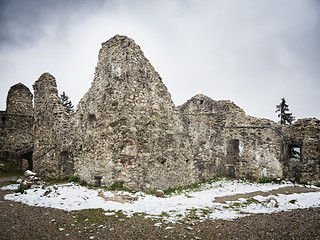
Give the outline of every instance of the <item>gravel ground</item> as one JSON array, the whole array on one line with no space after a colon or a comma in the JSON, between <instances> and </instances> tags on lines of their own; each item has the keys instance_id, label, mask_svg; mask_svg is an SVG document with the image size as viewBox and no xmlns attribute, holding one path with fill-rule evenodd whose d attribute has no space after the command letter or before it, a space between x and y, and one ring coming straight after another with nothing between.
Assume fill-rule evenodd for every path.
<instances>
[{"instance_id":1,"label":"gravel ground","mask_svg":"<svg viewBox=\"0 0 320 240\"><path fill-rule=\"evenodd\" d=\"M18 203L4 200L3 196L11 191L0 191L0 239L114 239L226 239L320 239L320 208L315 208L276 213L272 214L259 214L230 221L219 220L213 222L209 221L201 223L165 224L158 227L153 225L157 222L147 219L142 216L135 216L126 219L123 215L119 214L115 216L106 216L102 214L102 210L88 210L68 212L51 208L33 207ZM0 178L0 187L8 184L9 178Z\"/></svg>"}]
</instances>

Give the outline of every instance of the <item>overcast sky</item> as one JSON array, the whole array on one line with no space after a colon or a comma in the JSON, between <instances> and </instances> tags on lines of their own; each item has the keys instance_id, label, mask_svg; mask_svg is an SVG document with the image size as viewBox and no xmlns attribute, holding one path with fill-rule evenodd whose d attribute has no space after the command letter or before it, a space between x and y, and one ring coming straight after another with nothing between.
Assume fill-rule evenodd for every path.
<instances>
[{"instance_id":1,"label":"overcast sky","mask_svg":"<svg viewBox=\"0 0 320 240\"><path fill-rule=\"evenodd\" d=\"M32 90L32 85L43 72L49 72L56 77L59 92L65 91L75 106L89 88L93 78L99 50L102 43L117 34L126 35L135 40L162 78L168 89L176 105L181 105L193 96L200 93L205 94L215 100L232 100L249 115L277 120L275 105L280 103L282 97L286 98L290 110L296 118L313 117L320 118L320 0L154 0L50 0L0 0L0 110L5 110L6 95L12 85L21 82Z\"/></svg>"}]
</instances>

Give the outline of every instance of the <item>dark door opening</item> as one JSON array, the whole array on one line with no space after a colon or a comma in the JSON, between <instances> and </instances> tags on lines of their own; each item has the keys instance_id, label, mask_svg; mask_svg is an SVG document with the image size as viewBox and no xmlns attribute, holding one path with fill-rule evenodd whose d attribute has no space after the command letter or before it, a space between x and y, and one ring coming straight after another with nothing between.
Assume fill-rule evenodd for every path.
<instances>
[{"instance_id":1,"label":"dark door opening","mask_svg":"<svg viewBox=\"0 0 320 240\"><path fill-rule=\"evenodd\" d=\"M232 139L228 141L226 150L227 150L226 156L227 172L226 171L227 176L235 177L236 172L236 168L238 164L240 161L240 150L239 145L240 141L237 139Z\"/></svg>"},{"instance_id":2,"label":"dark door opening","mask_svg":"<svg viewBox=\"0 0 320 240\"><path fill-rule=\"evenodd\" d=\"M33 167L33 163L32 159L33 151L29 151L31 152L24 153L24 154L20 156L23 158L27 160L28 161L28 165L27 169L32 171Z\"/></svg>"}]
</instances>

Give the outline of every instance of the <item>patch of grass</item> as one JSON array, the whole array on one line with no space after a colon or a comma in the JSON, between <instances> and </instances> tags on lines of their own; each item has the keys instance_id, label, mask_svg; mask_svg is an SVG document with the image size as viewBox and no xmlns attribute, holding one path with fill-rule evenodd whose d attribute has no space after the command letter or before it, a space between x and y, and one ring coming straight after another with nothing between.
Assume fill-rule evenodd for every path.
<instances>
[{"instance_id":1,"label":"patch of grass","mask_svg":"<svg viewBox=\"0 0 320 240\"><path fill-rule=\"evenodd\" d=\"M144 192L147 194L154 195L156 194L156 191L154 190L148 190Z\"/></svg>"},{"instance_id":2,"label":"patch of grass","mask_svg":"<svg viewBox=\"0 0 320 240\"><path fill-rule=\"evenodd\" d=\"M256 181L259 183L272 183L276 181L276 179L267 177L265 176L261 177Z\"/></svg>"},{"instance_id":3,"label":"patch of grass","mask_svg":"<svg viewBox=\"0 0 320 240\"><path fill-rule=\"evenodd\" d=\"M68 182L67 179L46 179L45 181L45 185L51 185L64 184Z\"/></svg>"},{"instance_id":4,"label":"patch of grass","mask_svg":"<svg viewBox=\"0 0 320 240\"><path fill-rule=\"evenodd\" d=\"M148 214L144 213L134 212L136 213L133 213L131 218L138 217L144 217Z\"/></svg>"},{"instance_id":5,"label":"patch of grass","mask_svg":"<svg viewBox=\"0 0 320 240\"><path fill-rule=\"evenodd\" d=\"M210 212L211 213L210 209L206 208L207 209L200 209L202 215L205 216L209 216Z\"/></svg>"},{"instance_id":6,"label":"patch of grass","mask_svg":"<svg viewBox=\"0 0 320 240\"><path fill-rule=\"evenodd\" d=\"M166 217L169 218L171 216L166 212L162 212L160 216L162 217Z\"/></svg>"},{"instance_id":7,"label":"patch of grass","mask_svg":"<svg viewBox=\"0 0 320 240\"><path fill-rule=\"evenodd\" d=\"M49 195L52 191L53 190L49 189L48 190L47 189L43 195L44 196L45 196Z\"/></svg>"},{"instance_id":8,"label":"patch of grass","mask_svg":"<svg viewBox=\"0 0 320 240\"><path fill-rule=\"evenodd\" d=\"M244 205L243 204L242 202L234 202L229 206L232 208L238 208Z\"/></svg>"},{"instance_id":9,"label":"patch of grass","mask_svg":"<svg viewBox=\"0 0 320 240\"><path fill-rule=\"evenodd\" d=\"M115 216L120 219L124 219L128 217L124 214L123 213L120 209L119 211L115 211Z\"/></svg>"},{"instance_id":10,"label":"patch of grass","mask_svg":"<svg viewBox=\"0 0 320 240\"><path fill-rule=\"evenodd\" d=\"M105 224L107 223L105 222L113 222L111 223L117 222L121 219L127 219L127 218L126 214L125 216L122 211L105 211L101 208L97 208L99 209L87 209L75 211L71 212L77 222L82 223L88 226L94 224L98 225ZM140 218L142 217L137 214L133 217ZM105 213L111 213L111 212L115 214L109 215L105 215Z\"/></svg>"},{"instance_id":11,"label":"patch of grass","mask_svg":"<svg viewBox=\"0 0 320 240\"><path fill-rule=\"evenodd\" d=\"M120 182L116 182L109 187L108 189L111 190L116 191L114 190L121 191L132 192L132 190L126 187L124 187L124 182L122 181L118 181Z\"/></svg>"},{"instance_id":12,"label":"patch of grass","mask_svg":"<svg viewBox=\"0 0 320 240\"><path fill-rule=\"evenodd\" d=\"M245 182L254 183L255 181L255 180L247 178L242 178L244 177L237 179L243 181L241 182Z\"/></svg>"},{"instance_id":13,"label":"patch of grass","mask_svg":"<svg viewBox=\"0 0 320 240\"><path fill-rule=\"evenodd\" d=\"M194 197L187 194L184 195L188 198L194 198Z\"/></svg>"},{"instance_id":14,"label":"patch of grass","mask_svg":"<svg viewBox=\"0 0 320 240\"><path fill-rule=\"evenodd\" d=\"M17 176L21 176L22 174L18 167L15 163L2 160L0 160L0 177L6 177Z\"/></svg>"},{"instance_id":15,"label":"patch of grass","mask_svg":"<svg viewBox=\"0 0 320 240\"><path fill-rule=\"evenodd\" d=\"M196 183L185 186L181 186L176 188L169 188L166 190L164 190L164 194L166 195L179 194L185 191L201 191L203 187L205 184L209 184L222 180L222 179L231 180L232 178L221 175L217 175L217 176L211 179L205 180L201 182ZM192 197L187 195L186 195L186 197ZM152 192L154 191L150 191L148 192Z\"/></svg>"},{"instance_id":16,"label":"patch of grass","mask_svg":"<svg viewBox=\"0 0 320 240\"><path fill-rule=\"evenodd\" d=\"M243 215L247 215L249 213L239 210L241 211L238 211L239 214Z\"/></svg>"},{"instance_id":17,"label":"patch of grass","mask_svg":"<svg viewBox=\"0 0 320 240\"><path fill-rule=\"evenodd\" d=\"M8 180L8 183L11 184L17 184L17 180Z\"/></svg>"},{"instance_id":18,"label":"patch of grass","mask_svg":"<svg viewBox=\"0 0 320 240\"><path fill-rule=\"evenodd\" d=\"M201 190L201 185L203 184L199 183L195 183L187 186L182 186L175 188L170 188L166 190L164 190L164 194L166 195L177 194L182 193L184 191L190 191Z\"/></svg>"},{"instance_id":19,"label":"patch of grass","mask_svg":"<svg viewBox=\"0 0 320 240\"><path fill-rule=\"evenodd\" d=\"M102 209L100 208L98 209L86 209L77 211L73 211L72 213L75 218L76 221L79 222L89 224L105 222L106 216L102 213L106 212Z\"/></svg>"},{"instance_id":20,"label":"patch of grass","mask_svg":"<svg viewBox=\"0 0 320 240\"><path fill-rule=\"evenodd\" d=\"M190 209L188 214L185 216L184 220L186 221L190 221L199 220L200 218L197 213L198 209L192 208L194 209Z\"/></svg>"},{"instance_id":21,"label":"patch of grass","mask_svg":"<svg viewBox=\"0 0 320 240\"><path fill-rule=\"evenodd\" d=\"M80 176L76 175L72 175L68 180L69 183L74 182L75 183L79 183L80 181Z\"/></svg>"},{"instance_id":22,"label":"patch of grass","mask_svg":"<svg viewBox=\"0 0 320 240\"><path fill-rule=\"evenodd\" d=\"M22 194L26 192L24 191L28 189L27 188L20 186L19 187L16 191L15 189L15 193L21 193Z\"/></svg>"},{"instance_id":23,"label":"patch of grass","mask_svg":"<svg viewBox=\"0 0 320 240\"><path fill-rule=\"evenodd\" d=\"M261 202L253 198L249 198L244 202L232 202L229 207L232 208L242 208L247 206L253 203L260 204L258 203L262 203Z\"/></svg>"},{"instance_id":24,"label":"patch of grass","mask_svg":"<svg viewBox=\"0 0 320 240\"><path fill-rule=\"evenodd\" d=\"M250 198L246 199L246 200L245 204L248 205L250 205L252 203L256 203L257 204L262 203L260 201L253 198Z\"/></svg>"},{"instance_id":25,"label":"patch of grass","mask_svg":"<svg viewBox=\"0 0 320 240\"><path fill-rule=\"evenodd\" d=\"M165 190L164 189L164 194L167 195L175 194L176 193L181 192L185 189L183 187L179 187L177 188L169 188Z\"/></svg>"}]
</instances>

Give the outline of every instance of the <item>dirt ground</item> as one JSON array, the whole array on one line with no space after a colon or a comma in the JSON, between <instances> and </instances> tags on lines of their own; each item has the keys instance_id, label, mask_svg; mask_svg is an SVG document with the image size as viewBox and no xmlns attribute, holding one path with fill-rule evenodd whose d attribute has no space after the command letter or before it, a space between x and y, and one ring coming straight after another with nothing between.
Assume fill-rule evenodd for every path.
<instances>
[{"instance_id":1,"label":"dirt ground","mask_svg":"<svg viewBox=\"0 0 320 240\"><path fill-rule=\"evenodd\" d=\"M125 218L125 216L106 216L102 214L102 210L89 210L68 212L51 208L33 207L23 204L4 200L3 196L13 191L4 191L0 190L0 239L109 239L216 239L320 239L320 208L314 208L269 214L258 214L231 221L208 221L200 223L166 224L158 227L153 225L157 222L147 219L142 216L134 216L130 218ZM292 191L303 192L311 189L286 188L277 193L291 193ZM0 187L8 184L9 178L0 178Z\"/></svg>"}]
</instances>

